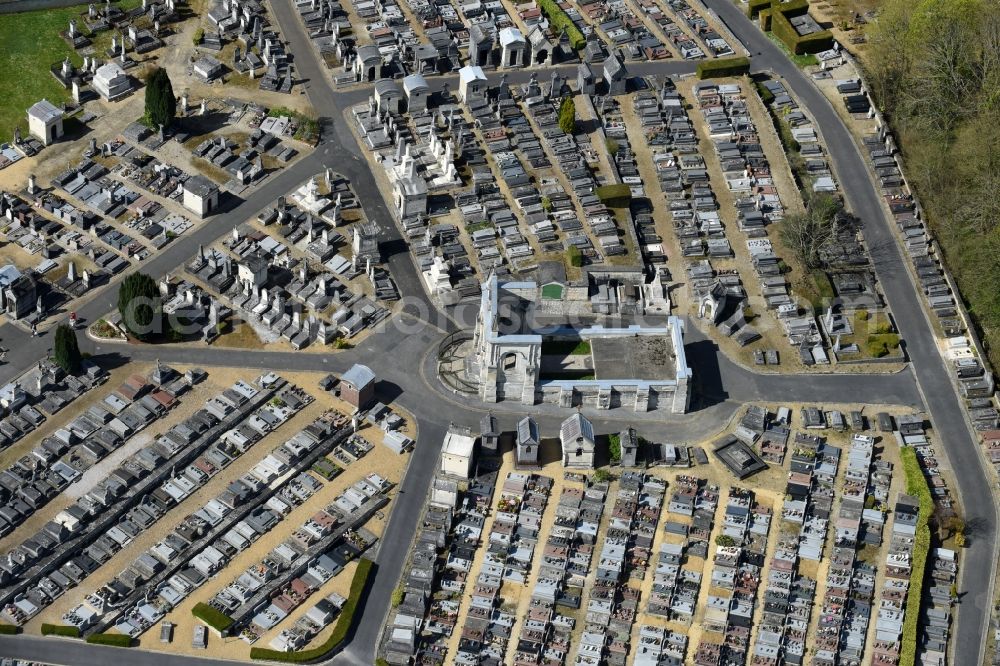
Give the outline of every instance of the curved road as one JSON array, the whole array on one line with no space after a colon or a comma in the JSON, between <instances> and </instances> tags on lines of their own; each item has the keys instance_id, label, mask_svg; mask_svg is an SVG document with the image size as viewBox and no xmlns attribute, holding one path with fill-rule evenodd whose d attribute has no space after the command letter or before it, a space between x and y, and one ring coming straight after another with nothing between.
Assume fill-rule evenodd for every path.
<instances>
[{"instance_id":1,"label":"curved road","mask_svg":"<svg viewBox=\"0 0 1000 666\"><path fill-rule=\"evenodd\" d=\"M814 401L820 403L841 402L844 396L870 395L872 404L926 405L955 473L968 524L976 528L962 561L962 571L992 572L994 568L996 513L975 440L947 370L936 348L933 332L886 215L856 144L825 96L728 0L708 0L706 4L719 15L753 55L754 71L769 70L783 77L823 130L833 162L852 210L862 218L878 276L907 346L913 368L891 375L767 375L752 372L731 362L693 326L688 328L688 356L699 369L699 411L676 419L616 412L594 414L598 425L608 430L625 422L643 421L643 428L674 441L705 437L713 426L727 422L744 402ZM176 241L142 265L142 270L157 277L168 273L192 258L199 244L207 246L327 166L349 178L369 217L380 222L380 239L388 264L412 315L397 316L381 331L353 350L330 354L232 351L164 346L148 349L123 345L83 343L110 364L159 358L167 362L287 369L342 371L358 360L372 366L382 379L379 391L416 415L419 430L418 449L437 446L450 422L475 425L485 409L483 405L448 392L433 376L434 353L444 331L454 327L428 300L411 258L343 114L350 105L367 100L368 89L334 92L290 1L272 2L272 12L286 40L295 47L295 69L314 107L323 115L324 135L316 151L272 177L243 200L232 200L230 208ZM400 502L393 511L376 559L382 574L376 576L356 630L345 652L332 659L334 663L372 664L378 637L422 507L422 502ZM113 649L55 639L0 637L0 655L78 666L101 666L123 655ZM977 664L988 620L992 585L970 584L964 576L955 629L956 664ZM49 336L31 338L21 329L9 324L0 327L0 341L18 353L0 371L0 380L7 381L29 367L50 348ZM424 497L437 461L433 447L424 455L414 455L400 488L412 497ZM135 650L128 652L128 662L137 666L222 666L233 662ZM113 308L114 282L76 311L84 321L94 321ZM693 62L630 64L633 75L675 75L693 72ZM505 427L513 424L520 411L500 405L493 410ZM541 81L555 68L572 78L575 65L537 70ZM559 417L539 408L543 427L555 427ZM508 75L511 83L525 82L533 73L519 70ZM438 88L451 78L438 77L430 84Z\"/></svg>"}]
</instances>

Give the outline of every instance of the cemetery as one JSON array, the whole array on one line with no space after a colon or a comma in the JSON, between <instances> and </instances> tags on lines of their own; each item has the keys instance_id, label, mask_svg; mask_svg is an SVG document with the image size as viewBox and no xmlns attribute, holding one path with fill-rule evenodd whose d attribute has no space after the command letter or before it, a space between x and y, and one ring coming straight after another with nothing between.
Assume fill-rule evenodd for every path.
<instances>
[{"instance_id":1,"label":"cemetery","mask_svg":"<svg viewBox=\"0 0 1000 666\"><path fill-rule=\"evenodd\" d=\"M384 631L380 656L391 664L579 663L694 663L706 666L736 663L838 663L833 654L886 661L897 659L903 639L903 618L921 607L906 604L910 562L916 557L913 538L919 510L912 486L892 470L913 454L934 489L938 510L948 511L948 492L935 462L931 437L917 417L905 411L873 417L807 405L772 408L751 404L723 438L769 456L752 480L703 454L709 443L677 445L646 441L633 430L596 439L596 461L577 467L564 423L559 439L549 439L529 417L512 433L499 432L494 417L484 417L479 430L449 430L416 538ZM927 560L936 572L927 612L939 628L938 641L925 647L930 656L947 641L951 601L941 587L956 571L954 550L939 549ZM844 596L848 588L859 602L845 614Z\"/></svg>"}]
</instances>

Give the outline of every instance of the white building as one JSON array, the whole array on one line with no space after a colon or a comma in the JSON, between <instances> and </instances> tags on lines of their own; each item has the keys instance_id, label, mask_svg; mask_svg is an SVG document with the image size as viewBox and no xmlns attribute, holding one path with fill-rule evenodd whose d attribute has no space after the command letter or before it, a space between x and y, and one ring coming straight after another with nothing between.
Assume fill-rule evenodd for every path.
<instances>
[{"instance_id":1,"label":"white building","mask_svg":"<svg viewBox=\"0 0 1000 666\"><path fill-rule=\"evenodd\" d=\"M63 110L50 103L46 98L36 103L27 111L29 130L30 134L36 137L46 146L63 137Z\"/></svg>"},{"instance_id":2,"label":"white building","mask_svg":"<svg viewBox=\"0 0 1000 666\"><path fill-rule=\"evenodd\" d=\"M459 96L463 102L467 102L470 97L483 94L487 87L487 78L481 66L472 66L468 65L463 67L459 71Z\"/></svg>"},{"instance_id":3,"label":"white building","mask_svg":"<svg viewBox=\"0 0 1000 666\"><path fill-rule=\"evenodd\" d=\"M217 185L202 175L196 175L187 179L183 185L183 206L203 218L218 208L219 196L219 189Z\"/></svg>"},{"instance_id":4,"label":"white building","mask_svg":"<svg viewBox=\"0 0 1000 666\"><path fill-rule=\"evenodd\" d=\"M563 422L560 429L560 438L562 453L563 466L578 469L593 469L596 445L592 422L580 413L576 413Z\"/></svg>"},{"instance_id":5,"label":"white building","mask_svg":"<svg viewBox=\"0 0 1000 666\"><path fill-rule=\"evenodd\" d=\"M407 109L410 114L420 113L427 109L427 99L429 95L429 87L425 78L420 73L416 73L406 76L403 80L403 88L407 98Z\"/></svg>"},{"instance_id":6,"label":"white building","mask_svg":"<svg viewBox=\"0 0 1000 666\"><path fill-rule=\"evenodd\" d=\"M470 478L475 447L476 438L466 429L457 428L453 426L449 430L444 439L441 457L440 471L445 474L466 479Z\"/></svg>"}]
</instances>

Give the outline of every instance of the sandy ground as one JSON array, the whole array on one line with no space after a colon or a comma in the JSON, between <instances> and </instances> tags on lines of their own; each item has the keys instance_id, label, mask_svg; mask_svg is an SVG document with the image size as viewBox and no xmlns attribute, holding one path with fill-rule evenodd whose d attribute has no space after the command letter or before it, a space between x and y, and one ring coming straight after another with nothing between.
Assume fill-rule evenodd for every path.
<instances>
[{"instance_id":1,"label":"sandy ground","mask_svg":"<svg viewBox=\"0 0 1000 666\"><path fill-rule=\"evenodd\" d=\"M687 469L655 468L646 471L650 475L666 481L667 489L653 546L651 563L643 579L630 581L629 586L640 589L639 611L633 626L633 644L637 641L639 626L647 624L668 628L687 635L689 639L686 663L693 664L693 657L701 641L721 642L720 634L704 631L705 604L710 593L729 597L731 591L710 586L716 537L720 534L726 504L731 487L751 488L758 504L771 509L772 515L755 618L759 619L760 609L772 558L782 533L781 509L785 496L784 492L791 457L788 453L782 466L770 464L769 469L740 483L710 456L710 464ZM682 543L680 538L666 533L661 524L667 520L690 522L688 518L666 512L669 500L679 473L698 477L719 488L720 497L710 542L708 559L687 556L682 566L685 570L701 571L702 577L697 610L690 624L651 615L647 612L653 581L653 574L661 543ZM504 581L501 591L504 608L517 615L508 646L506 663L512 659L536 578L545 536L554 522L556 506L563 490L570 487L582 487L578 482L564 478L556 441L543 442L541 459L550 461L536 472L553 479L552 491L542 519L539 543L535 550L535 559L524 586ZM799 572L818 581L810 632L815 630L826 588L825 577L833 541L833 529L830 525L821 562L800 561ZM835 483L838 493L834 503L833 516L839 511L839 493L845 477L851 432L812 431L825 437L829 443L841 448L841 458ZM448 653L454 654L467 616L470 597L466 595L462 600L454 632L448 643ZM611 483L596 542L599 548L605 537L618 484L616 480ZM888 406L840 405L824 405L826 409L839 409L845 412L861 408L871 418L876 411L886 411L894 415L908 413L906 409ZM560 612L576 619L577 623L572 635L570 653L575 655L585 624L585 610L572 611L560 608ZM882 439L876 446L877 458L899 465L898 449L893 439ZM485 558L485 548L477 550L468 579L471 586L479 575ZM864 556L879 566L883 565L888 548L888 540L880 549L866 549ZM498 477L498 485L514 470L512 452L506 451ZM483 543L487 542L499 504L500 491L494 497L490 516L486 518ZM585 609L597 571L592 561L592 571L583 588L583 604ZM902 477L894 478L889 497L893 499L902 487ZM803 405L787 405L796 415ZM707 449L712 440L696 443ZM756 640L755 630L750 639L751 650ZM876 584L881 585L881 573Z\"/></svg>"},{"instance_id":2,"label":"sandy ground","mask_svg":"<svg viewBox=\"0 0 1000 666\"><path fill-rule=\"evenodd\" d=\"M83 601L84 595L105 583L163 537L184 517L218 494L234 479L244 474L271 451L326 410L335 409L348 414L351 410L345 403L318 388L319 373L284 373L282 377L313 395L316 400L275 431L260 441L197 491L169 511L161 520L109 560L83 585L68 592L26 625L26 633L37 633L42 622L59 623L61 615ZM166 618L177 624L177 641L170 650L191 650L189 639L194 626L189 609L197 602L209 598L252 563L278 544L311 515L330 502L346 487L374 471L395 483L401 479L408 457L398 455L381 445L382 431L368 425L358 432L375 445L372 451L333 480L324 484L324 488L282 520L274 529L242 553ZM169 416L138 437L145 439L165 430L203 406L204 402L239 379L253 380L256 376L242 369L213 368L206 381L196 387ZM107 461L93 468L69 491L55 500L0 543L0 551L10 548L71 502L70 496L85 492L74 487L88 484L96 470L107 468ZM46 425L48 430L54 429L109 393L127 374L138 371L147 372L151 367L120 369L106 387L66 412L66 416ZM212 639L207 653L216 656L232 656L236 649L244 659L249 656L249 645L237 639L229 645ZM319 591L323 595L349 588L352 568L348 568ZM141 639L143 647L160 648L158 632L151 628ZM374 517L365 527L378 535L384 528L384 518ZM412 437L415 433L413 419L404 413L404 431ZM113 455L124 457L123 450L133 448L135 442L130 442ZM287 620L272 631L275 635L294 621ZM297 619L311 604L291 616ZM382 516L389 516L391 505L382 510ZM39 438L46 433L44 429L32 437ZM31 446L31 442L20 442L19 447ZM274 637L268 634L261 645ZM322 597L314 595L312 602Z\"/></svg>"}]
</instances>

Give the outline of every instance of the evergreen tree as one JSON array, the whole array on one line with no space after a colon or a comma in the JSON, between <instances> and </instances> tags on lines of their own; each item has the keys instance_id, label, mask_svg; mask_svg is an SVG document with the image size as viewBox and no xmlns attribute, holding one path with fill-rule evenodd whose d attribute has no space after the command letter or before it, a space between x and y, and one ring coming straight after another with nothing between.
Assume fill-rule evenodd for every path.
<instances>
[{"instance_id":1,"label":"evergreen tree","mask_svg":"<svg viewBox=\"0 0 1000 666\"><path fill-rule=\"evenodd\" d=\"M169 77L165 69L157 68L150 75L146 83L145 96L145 112L146 120L151 124L159 125L163 127L168 127L174 119L176 112L176 100Z\"/></svg>"},{"instance_id":2,"label":"evergreen tree","mask_svg":"<svg viewBox=\"0 0 1000 666\"><path fill-rule=\"evenodd\" d=\"M78 370L82 357L79 348L76 333L71 327L65 324L60 324L55 331L53 351L55 363L67 374L72 374Z\"/></svg>"},{"instance_id":3,"label":"evergreen tree","mask_svg":"<svg viewBox=\"0 0 1000 666\"><path fill-rule=\"evenodd\" d=\"M140 339L147 339L160 331L159 320L160 314L159 291L155 281L148 275L141 273L133 273L125 278L120 285L118 295L118 309L122 316L125 327L136 337Z\"/></svg>"},{"instance_id":4,"label":"evergreen tree","mask_svg":"<svg viewBox=\"0 0 1000 666\"><path fill-rule=\"evenodd\" d=\"M560 127L565 133L570 134L574 133L576 126L576 118L575 103L572 97L564 97L560 105L558 122Z\"/></svg>"}]
</instances>

